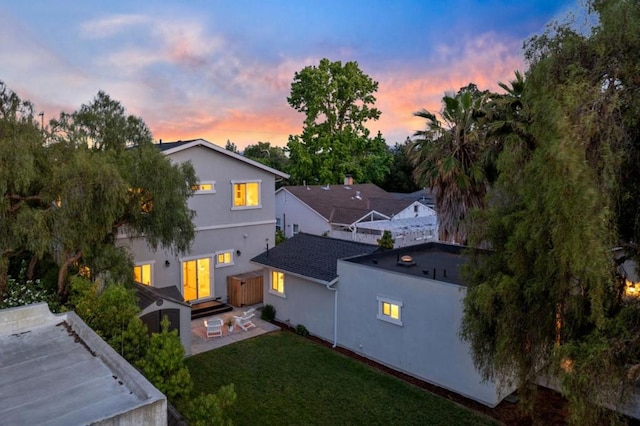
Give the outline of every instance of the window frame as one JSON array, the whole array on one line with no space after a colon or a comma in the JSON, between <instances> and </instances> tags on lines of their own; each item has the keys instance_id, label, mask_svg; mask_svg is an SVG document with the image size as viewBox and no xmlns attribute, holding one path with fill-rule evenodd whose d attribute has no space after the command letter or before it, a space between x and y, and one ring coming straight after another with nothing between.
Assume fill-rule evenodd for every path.
<instances>
[{"instance_id":1,"label":"window frame","mask_svg":"<svg viewBox=\"0 0 640 426\"><path fill-rule=\"evenodd\" d=\"M144 266L149 265L149 284L144 283L144 280L140 281L135 281L140 283L141 284L146 285L152 287L154 286L154 270L155 260L152 260L148 261L143 261L135 262L134 265L134 281L135 279L135 269L139 267L141 267L141 273L143 279L144 277L142 274L143 268Z\"/></svg>"},{"instance_id":2,"label":"window frame","mask_svg":"<svg viewBox=\"0 0 640 426\"><path fill-rule=\"evenodd\" d=\"M299 226L299 224L293 224L292 229L292 233L293 235L297 235L300 231Z\"/></svg>"},{"instance_id":3,"label":"window frame","mask_svg":"<svg viewBox=\"0 0 640 426\"><path fill-rule=\"evenodd\" d=\"M399 326L403 326L402 315L403 305L404 307L403 301L383 296L377 296L378 311L377 312L377 319ZM384 304L388 304L392 306L397 306L398 310L398 319L394 318L390 315L384 314Z\"/></svg>"},{"instance_id":4,"label":"window frame","mask_svg":"<svg viewBox=\"0 0 640 426\"><path fill-rule=\"evenodd\" d=\"M232 266L235 264L234 259L234 251L233 249L230 249L226 250L221 250L214 253L215 268L218 268ZM224 255L229 253L230 257L230 261L228 262L224 262L220 263L218 257L220 255Z\"/></svg>"},{"instance_id":5,"label":"window frame","mask_svg":"<svg viewBox=\"0 0 640 426\"><path fill-rule=\"evenodd\" d=\"M197 188L199 189L195 189L193 193L194 195L207 194L216 193L216 181L203 181L193 186L199 187ZM203 185L211 185L211 189L201 189L199 188Z\"/></svg>"},{"instance_id":6,"label":"window frame","mask_svg":"<svg viewBox=\"0 0 640 426\"><path fill-rule=\"evenodd\" d=\"M261 179L250 179L246 180L231 180L231 210L237 210L258 209L262 208L262 199L261 195L262 181ZM258 200L256 205L235 205L235 198L236 190L235 186L240 184L257 184L257 188ZM245 187L245 201L247 197L246 186Z\"/></svg>"},{"instance_id":7,"label":"window frame","mask_svg":"<svg viewBox=\"0 0 640 426\"><path fill-rule=\"evenodd\" d=\"M273 269L271 269L269 277L269 293L275 295L279 297L286 298L285 287L285 272ZM282 286L282 291L279 291L276 287L274 290L274 278L275 274L281 276Z\"/></svg>"}]
</instances>

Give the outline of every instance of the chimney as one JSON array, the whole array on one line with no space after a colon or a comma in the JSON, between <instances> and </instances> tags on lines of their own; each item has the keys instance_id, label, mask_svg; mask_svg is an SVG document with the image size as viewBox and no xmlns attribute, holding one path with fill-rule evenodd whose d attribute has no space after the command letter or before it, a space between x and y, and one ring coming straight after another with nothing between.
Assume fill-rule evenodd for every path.
<instances>
[{"instance_id":1,"label":"chimney","mask_svg":"<svg viewBox=\"0 0 640 426\"><path fill-rule=\"evenodd\" d=\"M353 179L351 175L350 174L346 174L344 178L344 185L346 186L353 185Z\"/></svg>"}]
</instances>

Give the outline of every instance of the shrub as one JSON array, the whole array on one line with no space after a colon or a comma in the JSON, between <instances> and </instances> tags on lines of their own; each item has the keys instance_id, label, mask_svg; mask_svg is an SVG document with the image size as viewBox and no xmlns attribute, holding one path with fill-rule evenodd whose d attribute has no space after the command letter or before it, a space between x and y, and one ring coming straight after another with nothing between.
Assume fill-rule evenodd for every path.
<instances>
[{"instance_id":1,"label":"shrub","mask_svg":"<svg viewBox=\"0 0 640 426\"><path fill-rule=\"evenodd\" d=\"M273 305L268 304L263 307L261 315L261 319L267 321L272 322L275 318L276 314L276 310L273 306Z\"/></svg>"},{"instance_id":2,"label":"shrub","mask_svg":"<svg viewBox=\"0 0 640 426\"><path fill-rule=\"evenodd\" d=\"M56 292L52 289L43 281L39 279L33 280L27 280L25 277L26 265L22 265L18 279L8 276L5 290L0 299L0 309L21 306L35 303L46 302L49 306L50 310L55 313L60 311L60 304Z\"/></svg>"},{"instance_id":3,"label":"shrub","mask_svg":"<svg viewBox=\"0 0 640 426\"><path fill-rule=\"evenodd\" d=\"M308 336L309 334L309 332L305 326L301 324L298 324L296 327L296 333L302 336Z\"/></svg>"}]
</instances>

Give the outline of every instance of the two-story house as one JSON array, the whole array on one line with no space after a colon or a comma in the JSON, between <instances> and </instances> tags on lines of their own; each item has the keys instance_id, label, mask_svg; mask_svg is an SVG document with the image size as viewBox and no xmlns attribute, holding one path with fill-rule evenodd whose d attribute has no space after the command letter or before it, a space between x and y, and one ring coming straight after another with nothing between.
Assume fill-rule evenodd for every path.
<instances>
[{"instance_id":1,"label":"two-story house","mask_svg":"<svg viewBox=\"0 0 640 426\"><path fill-rule=\"evenodd\" d=\"M182 256L176 256L168 251L150 249L142 238L133 239L123 236L120 243L127 245L134 257L135 266L134 273L136 281L158 288L176 286L184 300L192 303L212 300L227 301L227 277L255 270L257 266L250 264L250 259L275 244L275 204L274 193L276 180L287 178L288 175L201 139L157 144L158 148L173 162L179 163L191 161L199 180L198 186L188 205L196 214L194 221L196 235L189 253Z\"/></svg>"}]
</instances>

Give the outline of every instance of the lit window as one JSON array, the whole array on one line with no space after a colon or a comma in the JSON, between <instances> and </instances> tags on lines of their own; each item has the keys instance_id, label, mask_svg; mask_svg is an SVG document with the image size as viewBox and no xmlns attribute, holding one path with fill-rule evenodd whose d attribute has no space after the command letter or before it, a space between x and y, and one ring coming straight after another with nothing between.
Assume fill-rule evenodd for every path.
<instances>
[{"instance_id":1,"label":"lit window","mask_svg":"<svg viewBox=\"0 0 640 426\"><path fill-rule=\"evenodd\" d=\"M233 265L233 251L231 250L226 250L228 251L224 251L218 252L216 254L216 267L227 266Z\"/></svg>"},{"instance_id":2,"label":"lit window","mask_svg":"<svg viewBox=\"0 0 640 426\"><path fill-rule=\"evenodd\" d=\"M195 194L211 193L215 193L215 182L202 182L200 183L191 187Z\"/></svg>"},{"instance_id":3,"label":"lit window","mask_svg":"<svg viewBox=\"0 0 640 426\"><path fill-rule=\"evenodd\" d=\"M260 202L260 183L258 180L253 182L233 182L233 208L257 208L261 207Z\"/></svg>"},{"instance_id":4,"label":"lit window","mask_svg":"<svg viewBox=\"0 0 640 426\"><path fill-rule=\"evenodd\" d=\"M211 279L212 275L210 269L211 258L209 257L187 260L182 260L183 278L183 296L185 301L189 301L211 297Z\"/></svg>"},{"instance_id":5,"label":"lit window","mask_svg":"<svg viewBox=\"0 0 640 426\"><path fill-rule=\"evenodd\" d=\"M284 273L277 271L272 271L271 278L271 293L279 295L284 296Z\"/></svg>"},{"instance_id":6,"label":"lit window","mask_svg":"<svg viewBox=\"0 0 640 426\"><path fill-rule=\"evenodd\" d=\"M379 296L377 297L378 305L378 311L377 318L381 320L386 321L398 325L403 325L401 315L402 308L403 302Z\"/></svg>"},{"instance_id":7,"label":"lit window","mask_svg":"<svg viewBox=\"0 0 640 426\"><path fill-rule=\"evenodd\" d=\"M625 281L625 296L634 297L640 297L640 283L635 283L627 278Z\"/></svg>"},{"instance_id":8,"label":"lit window","mask_svg":"<svg viewBox=\"0 0 640 426\"><path fill-rule=\"evenodd\" d=\"M145 263L143 264L139 264L134 266L134 281L145 285L152 286L152 263Z\"/></svg>"},{"instance_id":9,"label":"lit window","mask_svg":"<svg viewBox=\"0 0 640 426\"><path fill-rule=\"evenodd\" d=\"M147 190L142 188L129 188L129 193L135 201L140 207L141 213L150 213L153 209L153 197L151 193Z\"/></svg>"}]
</instances>

